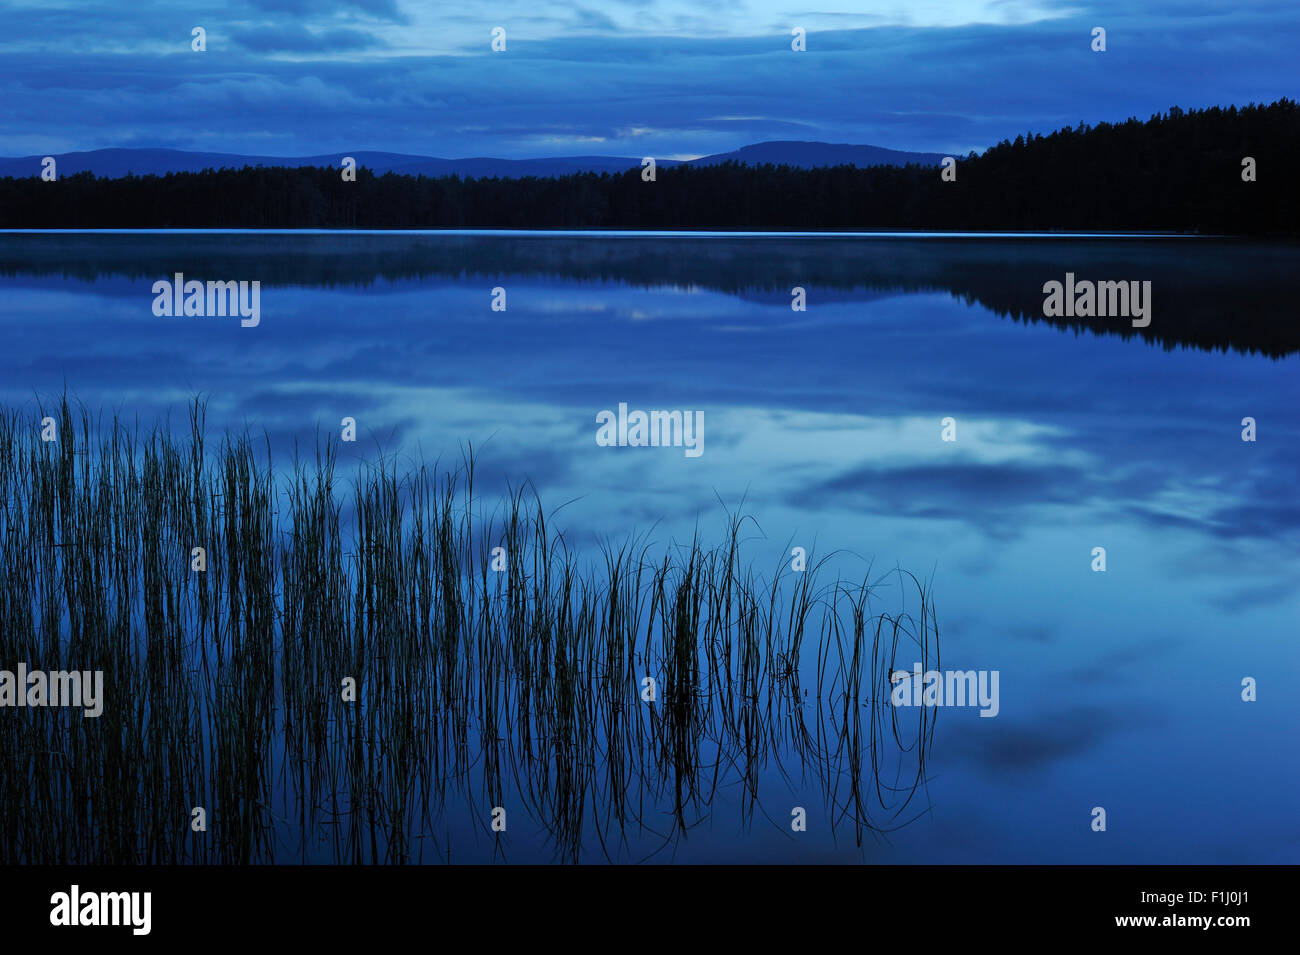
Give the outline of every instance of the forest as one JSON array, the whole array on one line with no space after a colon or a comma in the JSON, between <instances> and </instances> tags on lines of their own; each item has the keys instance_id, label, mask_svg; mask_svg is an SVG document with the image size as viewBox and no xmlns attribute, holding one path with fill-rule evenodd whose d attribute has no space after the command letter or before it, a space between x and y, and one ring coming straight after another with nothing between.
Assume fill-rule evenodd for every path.
<instances>
[{"instance_id":1,"label":"forest","mask_svg":"<svg viewBox=\"0 0 1300 955\"><path fill-rule=\"evenodd\" d=\"M364 167L346 182L339 169L256 167L110 179L83 173L48 182L37 177L0 179L0 228L210 228L792 230L1166 231L1256 235L1295 234L1300 200L1295 171L1300 162L1300 106L1289 98L1266 105L1169 111L1152 117L1025 135L956 159L955 178L946 182L936 166L802 167L736 164L659 168L653 181L644 181L640 167L621 173L585 173L549 178L478 178L375 175Z\"/></svg>"}]
</instances>

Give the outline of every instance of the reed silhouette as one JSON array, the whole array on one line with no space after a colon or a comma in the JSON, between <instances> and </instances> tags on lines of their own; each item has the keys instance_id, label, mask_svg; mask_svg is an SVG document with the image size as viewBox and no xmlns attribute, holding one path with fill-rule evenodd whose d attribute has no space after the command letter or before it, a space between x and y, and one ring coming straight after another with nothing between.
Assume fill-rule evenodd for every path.
<instances>
[{"instance_id":1,"label":"reed silhouette","mask_svg":"<svg viewBox=\"0 0 1300 955\"><path fill-rule=\"evenodd\" d=\"M0 710L0 863L452 862L467 812L480 842L494 838L488 816L497 805L510 812L510 832L533 827L557 861L638 861L668 850L717 813L737 812L740 825L788 825L787 805L774 817L763 802L780 794L772 779L819 788L835 836L861 844L925 812L926 755L934 733L934 709L890 707L888 679L898 655L938 666L938 631L930 584L900 570L854 583L824 579L830 556L765 576L741 561L747 516L732 514L726 539L712 548L695 539L655 555L643 535L584 556L567 542L530 488L514 489L491 507L474 495L474 452L449 469L382 456L345 475L328 438L277 473L267 445L242 432L207 441L202 400L190 405L188 434L105 421L64 397L53 409L0 410L0 666L104 671L105 703L99 719L72 707ZM893 613L874 609L885 592L904 600ZM191 808L206 808L207 831L191 829ZM54 418L57 440L41 440L41 418ZM493 570L491 550L505 548L506 570ZM193 548L205 549L206 571L192 569ZM646 676L657 683L654 702L643 700ZM356 680L356 701L343 699L346 678Z\"/></svg>"}]
</instances>

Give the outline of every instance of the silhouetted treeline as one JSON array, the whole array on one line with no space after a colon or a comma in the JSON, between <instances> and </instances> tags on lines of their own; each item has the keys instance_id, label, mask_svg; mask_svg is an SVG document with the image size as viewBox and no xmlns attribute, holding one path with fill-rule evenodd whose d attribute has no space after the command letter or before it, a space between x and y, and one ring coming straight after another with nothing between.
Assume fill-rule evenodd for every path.
<instances>
[{"instance_id":1,"label":"silhouetted treeline","mask_svg":"<svg viewBox=\"0 0 1300 955\"><path fill-rule=\"evenodd\" d=\"M799 168L729 163L715 166L659 168L655 182L643 181L641 171L519 179L404 176L359 170L355 182L344 182L338 168L253 168L109 179L80 174L49 183L36 178L0 179L0 226L8 228L578 228L778 230L929 229L964 230L1158 230L1245 233L1294 233L1300 217L1300 192L1291 173L1300 158L1300 106L1284 98L1271 105L1170 111L1152 118L1023 136L958 160L956 181L942 182L938 168L921 166ZM1242 177L1244 157L1255 159L1257 182Z\"/></svg>"},{"instance_id":2,"label":"silhouetted treeline","mask_svg":"<svg viewBox=\"0 0 1300 955\"><path fill-rule=\"evenodd\" d=\"M518 279L706 290L789 309L791 287L804 286L810 302L869 301L882 293L945 292L1016 320L1145 340L1169 350L1188 347L1281 357L1300 354L1300 323L1293 318L1299 242L1247 238L1166 237L1098 241L1084 238L969 240L944 237L901 242L890 238L710 238L644 236L611 241L596 232L572 237L547 236L417 234L399 231L375 234L303 234L287 242L279 235L188 234L182 242L167 234L92 235L78 234L0 235L0 276L22 286L52 278L120 287L121 276L147 290L155 279L175 273L247 277L263 287L372 288L378 283L441 282L512 286ZM1152 282L1159 318L1142 329L1112 318L1046 317L1043 313L1043 282L1063 279L1067 268L1083 278L1139 276Z\"/></svg>"}]
</instances>

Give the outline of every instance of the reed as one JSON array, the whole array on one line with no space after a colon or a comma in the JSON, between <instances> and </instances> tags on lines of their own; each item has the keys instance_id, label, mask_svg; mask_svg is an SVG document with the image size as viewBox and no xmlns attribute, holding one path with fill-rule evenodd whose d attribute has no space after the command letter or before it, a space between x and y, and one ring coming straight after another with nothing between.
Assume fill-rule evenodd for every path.
<instances>
[{"instance_id":1,"label":"reed","mask_svg":"<svg viewBox=\"0 0 1300 955\"><path fill-rule=\"evenodd\" d=\"M489 839L492 806L507 807L511 831L533 830L558 860L637 860L668 849L720 811L785 826L763 803L809 783L823 794L835 832L846 828L858 845L924 812L925 759L934 731L934 710L889 707L889 677L898 656L938 662L937 622L929 583L900 571L856 582L828 579L829 555L800 573L757 574L742 554L748 517L734 514L720 545L692 541L654 554L646 537L631 537L587 555L571 546L530 487L515 488L490 506L475 496L473 451L451 469L381 457L341 476L337 445L327 439L277 472L268 444L241 433L207 441L204 404L196 400L181 433L98 418L65 397L50 409L0 410L0 666L104 671L106 700L101 718L59 708L0 710L0 863L235 863L305 861L400 863L448 859L452 830L463 843ZM877 611L880 601L907 592L912 610ZM207 831L191 830L191 807L207 809ZM58 440L42 441L40 419L55 419ZM505 547L506 571L491 570L491 548ZM656 679L656 701L641 699L646 676ZM344 700L344 679L356 680L356 701ZM206 553L206 570L193 570L195 547Z\"/></svg>"}]
</instances>

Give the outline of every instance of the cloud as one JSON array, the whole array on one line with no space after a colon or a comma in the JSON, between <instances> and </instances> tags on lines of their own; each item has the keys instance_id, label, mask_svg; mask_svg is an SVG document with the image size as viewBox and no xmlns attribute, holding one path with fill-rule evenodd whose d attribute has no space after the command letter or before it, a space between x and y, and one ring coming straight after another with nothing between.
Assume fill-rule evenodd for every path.
<instances>
[{"instance_id":1,"label":"cloud","mask_svg":"<svg viewBox=\"0 0 1300 955\"><path fill-rule=\"evenodd\" d=\"M1141 642L1119 647L1088 663L1069 670L1068 676L1078 682L1088 684L1116 683L1137 678L1142 679L1149 675L1150 669L1142 677L1132 671L1135 666L1167 653L1182 645L1185 641L1168 636L1145 639Z\"/></svg>"},{"instance_id":2,"label":"cloud","mask_svg":"<svg viewBox=\"0 0 1300 955\"><path fill-rule=\"evenodd\" d=\"M807 54L789 51L788 30L773 32L748 18L759 6L712 12L673 36L653 32L664 18L695 16L685 10L616 5L592 8L509 3L501 12L510 37L506 54L489 51L489 21L444 23L423 8L389 2L348 2L319 7L294 0L259 0L205 13L145 2L129 11L90 3L72 10L0 9L1 92L9 106L0 122L0 134L13 154L98 148L146 141L154 145L302 155L346 146L451 156L560 155L568 143L541 144L521 129L554 124L579 137L604 137L608 154L703 155L766 139L801 138L960 153L1032 130L1149 115L1169 107L1270 100L1293 93L1291 54L1300 44L1300 13L1248 3L1229 22L1181 4L1156 17L1101 3L1076 17L939 27L904 25L812 31ZM237 91L252 81L279 89L275 102L247 102ZM1095 21L1108 24L1109 52L1090 52L1088 31ZM189 28L197 22L209 29L208 53L189 52ZM323 91L329 110L319 112L312 84Z\"/></svg>"},{"instance_id":3,"label":"cloud","mask_svg":"<svg viewBox=\"0 0 1300 955\"><path fill-rule=\"evenodd\" d=\"M1013 722L1003 719L951 722L936 731L943 748L935 751L937 756L973 765L986 774L996 777L1009 772L1022 773L1041 772L1060 762L1086 754L1120 732L1159 725L1160 719L1149 707L1126 706L1121 715L1104 707L1082 706L1036 713L1032 722Z\"/></svg>"},{"instance_id":4,"label":"cloud","mask_svg":"<svg viewBox=\"0 0 1300 955\"><path fill-rule=\"evenodd\" d=\"M400 11L396 0L332 0L335 10L355 10L373 16L396 21L405 19L405 15ZM252 7L272 13L317 14L321 12L323 5L319 0L248 0Z\"/></svg>"},{"instance_id":5,"label":"cloud","mask_svg":"<svg viewBox=\"0 0 1300 955\"><path fill-rule=\"evenodd\" d=\"M252 52L281 52L324 53L348 50L360 50L383 44L375 37L362 31L351 29L336 29L313 32L300 25L270 29L265 28L234 31L231 36L235 42Z\"/></svg>"},{"instance_id":6,"label":"cloud","mask_svg":"<svg viewBox=\"0 0 1300 955\"><path fill-rule=\"evenodd\" d=\"M843 472L809 488L798 484L788 497L789 504L901 517L959 521L976 527L995 540L1008 540L1023 522L1013 517L1015 511L1046 505L1069 503L1079 505L1107 492L1104 481L1084 468L1067 465L1014 462L936 461L932 463L890 465L866 464Z\"/></svg>"}]
</instances>

